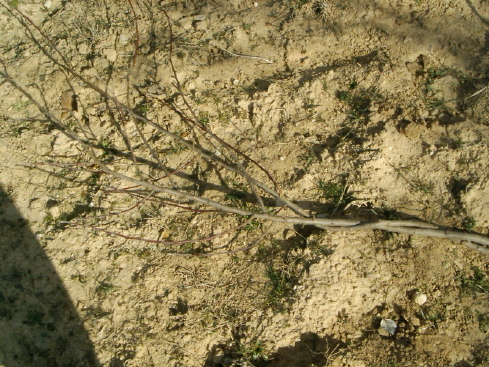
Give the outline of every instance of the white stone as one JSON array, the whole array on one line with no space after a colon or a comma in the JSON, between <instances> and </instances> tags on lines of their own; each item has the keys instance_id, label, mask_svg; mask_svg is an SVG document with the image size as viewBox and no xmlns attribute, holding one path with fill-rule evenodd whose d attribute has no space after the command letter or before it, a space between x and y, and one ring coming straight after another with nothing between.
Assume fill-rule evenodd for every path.
<instances>
[{"instance_id":1,"label":"white stone","mask_svg":"<svg viewBox=\"0 0 489 367\"><path fill-rule=\"evenodd\" d=\"M397 327L397 326L396 322L390 319L382 319L380 324L381 328L387 331L390 335L394 335L396 331Z\"/></svg>"},{"instance_id":2,"label":"white stone","mask_svg":"<svg viewBox=\"0 0 489 367\"><path fill-rule=\"evenodd\" d=\"M412 301L417 304L421 306L427 302L427 298L426 294L418 292L416 292L412 297Z\"/></svg>"}]
</instances>

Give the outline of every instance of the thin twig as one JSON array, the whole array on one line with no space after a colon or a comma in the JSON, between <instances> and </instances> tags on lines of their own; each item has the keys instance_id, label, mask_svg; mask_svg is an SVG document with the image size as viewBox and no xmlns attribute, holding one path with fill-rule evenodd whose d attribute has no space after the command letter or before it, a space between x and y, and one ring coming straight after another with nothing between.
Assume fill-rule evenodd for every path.
<instances>
[{"instance_id":1,"label":"thin twig","mask_svg":"<svg viewBox=\"0 0 489 367\"><path fill-rule=\"evenodd\" d=\"M132 240L155 244L176 245L195 243L208 242L223 236L229 233L233 233L247 226L254 218L250 216L245 222L240 225L222 232L218 233L214 235L202 238L186 240L173 241L161 240L149 239L141 237L130 235L126 235L119 232L109 230L99 227L87 224L74 221L69 222L67 221L59 221L59 223L89 228L95 230L93 231L102 232L114 236L123 238L128 240Z\"/></svg>"},{"instance_id":2,"label":"thin twig","mask_svg":"<svg viewBox=\"0 0 489 367\"><path fill-rule=\"evenodd\" d=\"M470 97L465 98L465 101L467 101L467 100L476 96L481 93L489 87L487 86L483 88L469 96Z\"/></svg>"},{"instance_id":3,"label":"thin twig","mask_svg":"<svg viewBox=\"0 0 489 367\"><path fill-rule=\"evenodd\" d=\"M219 48L218 49L231 55L231 56L238 57L248 58L252 59L256 59L264 61L269 64L273 64L274 62L262 57L249 55L241 54L234 53L230 51L220 47L216 45L213 46L217 48Z\"/></svg>"}]
</instances>

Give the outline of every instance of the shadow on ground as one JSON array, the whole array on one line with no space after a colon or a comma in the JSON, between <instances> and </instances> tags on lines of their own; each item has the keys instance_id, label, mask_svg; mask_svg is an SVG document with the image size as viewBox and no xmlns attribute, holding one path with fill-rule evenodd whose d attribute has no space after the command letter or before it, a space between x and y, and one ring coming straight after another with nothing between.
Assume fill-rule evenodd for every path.
<instances>
[{"instance_id":1,"label":"shadow on ground","mask_svg":"<svg viewBox=\"0 0 489 367\"><path fill-rule=\"evenodd\" d=\"M27 224L6 193L0 185L0 254L1 258L0 275L0 365L7 367L46 366L54 367L59 366L86 367L100 366L95 354L93 346L71 301L68 294L49 259Z\"/></svg>"},{"instance_id":2,"label":"shadow on ground","mask_svg":"<svg viewBox=\"0 0 489 367\"><path fill-rule=\"evenodd\" d=\"M342 352L346 346L343 342L329 336L321 337L315 333L311 332L307 332L300 335L300 340L290 346L278 348L276 352L266 358L259 356L244 356L239 352L225 344L221 344L213 346L207 357L207 361L203 364L206 367L252 366L259 367L293 367L314 366L321 367L327 365L329 356L336 355ZM248 358L253 361L247 361Z\"/></svg>"},{"instance_id":3,"label":"shadow on ground","mask_svg":"<svg viewBox=\"0 0 489 367\"><path fill-rule=\"evenodd\" d=\"M329 356L339 353L345 346L342 342L331 337L321 337L316 334L311 332L307 332L302 334L299 341L295 342L294 346L283 347L278 349L277 352L272 355L270 367L283 367L320 366L324 366L327 364Z\"/></svg>"}]
</instances>

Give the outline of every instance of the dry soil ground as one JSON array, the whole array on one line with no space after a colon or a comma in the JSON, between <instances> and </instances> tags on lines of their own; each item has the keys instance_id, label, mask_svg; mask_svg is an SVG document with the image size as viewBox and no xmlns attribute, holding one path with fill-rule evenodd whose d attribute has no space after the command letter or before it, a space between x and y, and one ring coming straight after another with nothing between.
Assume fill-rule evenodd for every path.
<instances>
[{"instance_id":1,"label":"dry soil ground","mask_svg":"<svg viewBox=\"0 0 489 367\"><path fill-rule=\"evenodd\" d=\"M160 240L185 240L226 231L234 220L213 214L197 215L147 200L132 202L116 190L129 186L103 174L73 168L89 158L79 145L60 133L25 96L5 81L0 87L1 266L0 271L0 364L6 366L269 366L274 367L351 366L489 366L489 268L486 256L449 241L417 236L389 234L378 231L334 232L250 222L243 230L206 241L208 247L190 244L176 246L132 240L90 229L90 223L121 234ZM166 11L173 27L173 60L181 85L200 121L219 136L232 142L271 172L287 196L305 208L320 213L365 218L412 216L442 225L488 234L489 228L489 5L488 0L257 0L165 0L3 1L0 11L0 54L7 72L63 121L81 121L97 135L105 159L119 162L115 152L125 152L121 131L136 137L136 125L120 123L92 88L64 73L46 57L56 46L76 71L149 118L167 125L182 137L188 134L160 102L179 101L168 59L170 42ZM147 135L171 167L191 161L184 147ZM41 51L16 17L15 6L52 39L52 45ZM254 243L253 249L209 257L168 255L167 251L188 252L239 248ZM243 183L224 176L219 184L241 190ZM393 336L380 325L387 318L398 326ZM205 180L205 169L195 164L191 173ZM96 221L103 208L119 214ZM240 203L239 195L227 195L228 203ZM69 90L75 91L78 108L74 107ZM72 227L67 221L89 224Z\"/></svg>"}]
</instances>

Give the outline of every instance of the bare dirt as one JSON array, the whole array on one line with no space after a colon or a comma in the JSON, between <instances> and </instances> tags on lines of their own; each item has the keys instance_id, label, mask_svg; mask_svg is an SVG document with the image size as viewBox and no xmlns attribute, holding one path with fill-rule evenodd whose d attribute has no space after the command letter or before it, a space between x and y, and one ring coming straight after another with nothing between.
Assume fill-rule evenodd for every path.
<instances>
[{"instance_id":1,"label":"bare dirt","mask_svg":"<svg viewBox=\"0 0 489 367\"><path fill-rule=\"evenodd\" d=\"M102 174L52 164L85 163L88 157L77 144L54 127L26 97L6 82L0 85L1 268L0 273L0 366L269 366L273 367L352 366L489 366L489 268L486 256L447 240L374 231L330 232L307 228L252 222L237 233L231 232L200 245L151 243L122 237L65 222L98 224L92 219L102 207L118 212L99 226L127 236L174 241L214 235L242 222L217 214L198 215L148 202L137 206L115 190L129 186ZM74 70L139 112L185 136L187 132L160 102L179 98L168 59L170 47L167 12L173 28L172 58L181 84L201 122L267 168L289 199L316 213L357 218L415 217L444 226L489 234L489 3L484 0L317 1L313 0L258 1L237 0L21 1L10 1L52 39ZM0 39L1 58L10 75L62 119L78 118L93 130L107 157L125 146L118 129L102 100L86 85L70 77L49 61L2 0ZM190 154L177 144L163 149L165 140L152 140L171 167L188 162ZM167 252L228 252L253 244L252 249L208 257L171 255ZM230 189L242 189L243 182L221 177ZM392 319L397 327L393 336L380 324ZM196 165L192 173L203 178L206 170ZM127 136L136 135L135 126L127 125Z\"/></svg>"}]
</instances>

